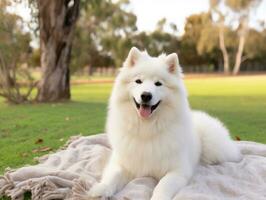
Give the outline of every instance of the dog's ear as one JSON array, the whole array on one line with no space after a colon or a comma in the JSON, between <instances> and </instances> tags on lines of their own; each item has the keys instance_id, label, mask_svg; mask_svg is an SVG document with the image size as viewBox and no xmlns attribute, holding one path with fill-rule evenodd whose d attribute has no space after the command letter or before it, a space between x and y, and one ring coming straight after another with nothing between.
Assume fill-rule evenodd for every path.
<instances>
[{"instance_id":1,"label":"dog's ear","mask_svg":"<svg viewBox=\"0 0 266 200\"><path fill-rule=\"evenodd\" d=\"M179 62L178 57L176 53L171 53L173 54L169 54L166 58L166 63L168 67L168 71L171 73L176 73L177 71L178 65L179 67Z\"/></svg>"},{"instance_id":2,"label":"dog's ear","mask_svg":"<svg viewBox=\"0 0 266 200\"><path fill-rule=\"evenodd\" d=\"M124 63L124 66L129 67L133 67L136 63L138 59L139 59L141 55L141 51L137 48L136 47L132 47Z\"/></svg>"},{"instance_id":3,"label":"dog's ear","mask_svg":"<svg viewBox=\"0 0 266 200\"><path fill-rule=\"evenodd\" d=\"M171 53L173 54L169 54L166 58L166 63L168 67L168 71L171 73L175 74L179 73L181 69L179 65L179 61L178 57L176 53Z\"/></svg>"}]
</instances>

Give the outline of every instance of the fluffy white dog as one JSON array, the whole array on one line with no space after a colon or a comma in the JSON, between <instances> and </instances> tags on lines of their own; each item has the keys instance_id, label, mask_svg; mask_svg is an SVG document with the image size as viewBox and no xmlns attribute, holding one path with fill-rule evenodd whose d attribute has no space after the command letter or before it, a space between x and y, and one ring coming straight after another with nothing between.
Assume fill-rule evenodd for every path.
<instances>
[{"instance_id":1,"label":"fluffy white dog","mask_svg":"<svg viewBox=\"0 0 266 200\"><path fill-rule=\"evenodd\" d=\"M132 179L137 177L150 176L156 178L159 182L154 190L151 200L171 200L177 192L188 183L200 161L210 164L231 161L238 161L242 158L239 150L230 138L228 131L221 122L205 113L196 111L191 111L188 101L185 87L182 78L182 73L180 68L177 54L163 55L156 57L151 57L145 52L141 52L137 48L133 47L130 51L128 56L119 74L116 79L109 104L109 109L107 121L107 133L113 149L111 157L108 164L105 169L100 183L93 186L89 192L89 197L95 197L102 196L107 197L112 195L123 188Z\"/></svg>"}]
</instances>

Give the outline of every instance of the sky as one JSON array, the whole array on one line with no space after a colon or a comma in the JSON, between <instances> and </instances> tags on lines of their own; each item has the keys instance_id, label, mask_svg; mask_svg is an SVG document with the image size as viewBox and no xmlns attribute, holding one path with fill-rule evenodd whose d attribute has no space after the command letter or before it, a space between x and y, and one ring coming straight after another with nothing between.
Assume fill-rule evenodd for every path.
<instances>
[{"instance_id":1,"label":"sky","mask_svg":"<svg viewBox=\"0 0 266 200\"><path fill-rule=\"evenodd\" d=\"M178 30L178 34L182 35L186 18L192 14L203 12L208 10L209 6L209 0L130 0L130 4L129 9L136 14L137 18L137 26L140 31L153 31L158 21L163 18L167 19L168 23L176 23ZM262 0L261 4L257 9L252 15L251 26L257 27L257 19L266 21L266 0ZM11 8L11 11L15 12L23 17L26 21L30 21L31 16L30 15L30 11L26 4L22 5ZM170 31L169 26L165 31Z\"/></svg>"},{"instance_id":2,"label":"sky","mask_svg":"<svg viewBox=\"0 0 266 200\"><path fill-rule=\"evenodd\" d=\"M154 30L157 22L161 19L165 17L168 22L172 22L176 24L179 31L179 35L183 33L184 25L187 17L193 14L203 12L209 10L209 0L150 0L131 0L131 4L130 7L137 16L137 25L140 31L150 31ZM266 21L266 0L262 0L262 1L256 12L252 14L251 26L256 27L257 25L257 19Z\"/></svg>"},{"instance_id":3,"label":"sky","mask_svg":"<svg viewBox=\"0 0 266 200\"><path fill-rule=\"evenodd\" d=\"M31 11L29 7L27 2L29 1L21 1L21 3L17 4L13 4L12 6L8 7L8 9L7 10L12 13L15 13L23 18L23 20L27 23L31 21ZM29 28L25 27L26 30L24 31L28 31L28 29Z\"/></svg>"},{"instance_id":4,"label":"sky","mask_svg":"<svg viewBox=\"0 0 266 200\"><path fill-rule=\"evenodd\" d=\"M182 33L183 31L185 21L188 16L194 13L199 13L208 10L209 5L208 4L208 0L169 0L131 0L131 6L132 10L137 16L137 25L140 31L150 31L154 30L157 22L161 19L165 17L169 23L176 23L179 33Z\"/></svg>"}]
</instances>

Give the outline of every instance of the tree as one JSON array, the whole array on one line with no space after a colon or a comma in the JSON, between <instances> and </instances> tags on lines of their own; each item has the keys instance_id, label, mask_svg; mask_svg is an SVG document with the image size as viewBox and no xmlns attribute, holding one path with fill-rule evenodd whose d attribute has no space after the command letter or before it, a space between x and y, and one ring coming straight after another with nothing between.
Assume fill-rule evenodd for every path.
<instances>
[{"instance_id":1,"label":"tree","mask_svg":"<svg viewBox=\"0 0 266 200\"><path fill-rule=\"evenodd\" d=\"M101 26L100 24L97 34L101 39L100 46L102 50L106 52L106 55L110 55L113 59L116 67L121 67L122 64L127 55L128 52L132 46L131 39L137 30L136 23L137 18L133 13L129 12L125 9L130 1L125 0L123 1L118 1L114 3L110 1L101 0L103 5L101 6L102 10L100 16L105 17L104 22L100 21ZM109 14L105 11L105 10L109 10ZM99 16L98 14L94 16ZM95 0L98 1L100 0Z\"/></svg>"},{"instance_id":2,"label":"tree","mask_svg":"<svg viewBox=\"0 0 266 200\"><path fill-rule=\"evenodd\" d=\"M217 48L218 40L216 32L217 32L217 27L213 23L211 16L209 12L205 12L198 14L194 14L188 17L185 24L185 29L184 27L185 32L181 40L181 54L185 62L185 64L194 66L207 65L213 64L216 69L218 64L219 55L217 53Z\"/></svg>"},{"instance_id":3,"label":"tree","mask_svg":"<svg viewBox=\"0 0 266 200\"><path fill-rule=\"evenodd\" d=\"M114 66L120 67L123 61L132 45L131 39L136 30L136 16L125 9L129 1L119 1L115 2L108 0L91 0L83 5L77 25L74 42L73 43L73 58L71 62L71 67L74 71L85 66L95 67Z\"/></svg>"},{"instance_id":4,"label":"tree","mask_svg":"<svg viewBox=\"0 0 266 200\"><path fill-rule=\"evenodd\" d=\"M75 25L79 14L80 0L38 0L37 4L39 15L40 49L41 47L41 67L43 71L42 77L38 87L37 101L46 102L70 99L70 72L69 67L71 52L72 43Z\"/></svg>"},{"instance_id":5,"label":"tree","mask_svg":"<svg viewBox=\"0 0 266 200\"><path fill-rule=\"evenodd\" d=\"M218 1L220 0L210 0L210 5L211 11L215 12L218 16L218 22L219 38L219 46L223 56L223 65L224 73L228 74L230 71L229 61L229 57L227 49L225 43L225 26L224 21L225 23L225 18L224 14L220 11L218 6L220 2Z\"/></svg>"},{"instance_id":6,"label":"tree","mask_svg":"<svg viewBox=\"0 0 266 200\"><path fill-rule=\"evenodd\" d=\"M156 30L162 32L164 32L164 28L166 24L167 21L166 18L163 18L159 20L156 25Z\"/></svg>"},{"instance_id":7,"label":"tree","mask_svg":"<svg viewBox=\"0 0 266 200\"><path fill-rule=\"evenodd\" d=\"M249 31L249 35L246 40L245 47L245 57L247 58L244 62L246 61L246 63L249 61L256 65L257 64L261 66L260 68L262 69L266 69L266 62L265 58L266 54L266 29L264 29L261 31L256 30L254 29L250 29Z\"/></svg>"},{"instance_id":8,"label":"tree","mask_svg":"<svg viewBox=\"0 0 266 200\"><path fill-rule=\"evenodd\" d=\"M226 4L230 7L237 16L238 23L239 25L237 30L239 38L239 43L238 48L235 59L235 63L234 67L233 72L234 75L238 74L240 70L240 66L242 61L242 57L244 49L247 33L249 28L248 26L251 10L257 7L261 1L262 0L226 0Z\"/></svg>"},{"instance_id":9,"label":"tree","mask_svg":"<svg viewBox=\"0 0 266 200\"><path fill-rule=\"evenodd\" d=\"M239 73L242 60L243 53L247 35L249 27L248 27L250 15L251 11L258 6L261 0L210 0L210 5L211 9L214 13L218 15L219 35L220 44L220 48L223 54L224 62L224 68L226 73L228 73L230 69L230 64L228 52L225 44L225 40L224 27L225 20L233 22L237 22L238 28L234 31L237 33L239 41L235 58L235 62L233 70L233 74L235 75ZM224 10L226 10L226 15L224 11Z\"/></svg>"},{"instance_id":10,"label":"tree","mask_svg":"<svg viewBox=\"0 0 266 200\"><path fill-rule=\"evenodd\" d=\"M30 39L31 39L29 34L24 32L23 30L21 17L11 13L7 12L7 7L11 5L8 1L2 0L0 3L0 96L3 96L8 101L12 103L20 103L28 101L30 96L31 92L35 85L35 83L29 72L29 66L28 59L30 59L31 53L31 49L29 45ZM22 82L24 87L23 92L21 89Z\"/></svg>"},{"instance_id":11,"label":"tree","mask_svg":"<svg viewBox=\"0 0 266 200\"><path fill-rule=\"evenodd\" d=\"M150 33L142 32L136 34L131 38L132 42L132 45L138 47L139 49L146 50L148 51L150 55L155 56L157 56L162 53L166 53L169 54L174 52L178 52L178 49L180 45L180 41L179 40L176 36L169 33L165 32L160 28L159 28Z\"/></svg>"}]
</instances>

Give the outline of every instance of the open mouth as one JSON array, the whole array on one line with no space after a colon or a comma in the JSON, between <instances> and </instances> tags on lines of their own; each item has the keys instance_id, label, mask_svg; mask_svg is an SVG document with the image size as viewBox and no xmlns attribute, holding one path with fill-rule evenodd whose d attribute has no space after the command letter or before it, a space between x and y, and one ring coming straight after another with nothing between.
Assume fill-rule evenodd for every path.
<instances>
[{"instance_id":1,"label":"open mouth","mask_svg":"<svg viewBox=\"0 0 266 200\"><path fill-rule=\"evenodd\" d=\"M136 98L133 98L137 109L138 109L138 111L141 117L146 118L148 118L158 106L159 105L161 101L160 101L154 105L143 104L139 104L135 99Z\"/></svg>"}]
</instances>

